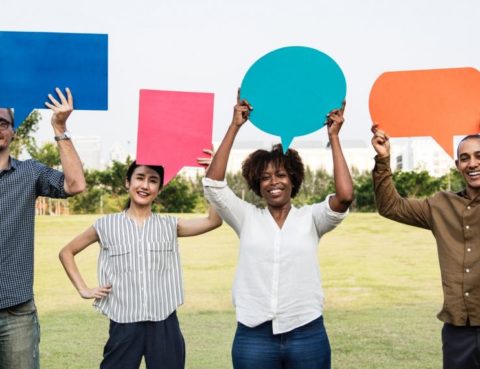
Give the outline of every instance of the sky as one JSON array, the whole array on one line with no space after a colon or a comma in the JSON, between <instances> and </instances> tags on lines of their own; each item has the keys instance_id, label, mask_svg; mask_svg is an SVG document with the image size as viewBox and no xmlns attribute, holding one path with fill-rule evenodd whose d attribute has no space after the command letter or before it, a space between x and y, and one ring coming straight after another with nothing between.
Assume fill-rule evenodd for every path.
<instances>
[{"instance_id":1,"label":"sky","mask_svg":"<svg viewBox=\"0 0 480 369\"><path fill-rule=\"evenodd\" d=\"M369 93L374 82L382 73L388 71L467 67L480 68L480 34L478 27L480 1L476 0L308 0L246 0L239 2L224 0L149 0L132 2L107 0L101 1L84 0L76 2L45 0L2 0L1 31L104 33L109 35L109 111L74 111L67 125L74 136L100 136L103 149L102 157L107 158L110 147L116 144L135 155L137 134L139 89L148 89L201 92L213 92L215 96L213 140L220 141L230 122L237 90L248 68L261 56L280 47L299 45L315 48L331 56L342 69L347 81L347 97L346 120L340 136L345 140L361 139L369 143L371 122L368 106ZM258 140L278 142L279 138L262 132L250 123L241 129L237 141ZM50 115L46 110L36 136L39 142L50 140L53 134L49 123ZM317 140L324 145L327 141L326 129L296 139L291 146L298 140Z\"/></svg>"}]
</instances>

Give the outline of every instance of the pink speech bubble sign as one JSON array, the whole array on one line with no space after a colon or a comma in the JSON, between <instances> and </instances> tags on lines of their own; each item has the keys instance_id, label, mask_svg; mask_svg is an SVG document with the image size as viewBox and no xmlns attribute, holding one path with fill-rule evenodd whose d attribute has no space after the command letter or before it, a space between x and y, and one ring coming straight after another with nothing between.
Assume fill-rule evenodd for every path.
<instances>
[{"instance_id":1,"label":"pink speech bubble sign","mask_svg":"<svg viewBox=\"0 0 480 369\"><path fill-rule=\"evenodd\" d=\"M140 90L139 118L137 144L137 163L145 165L162 165L164 169L164 182L165 186L184 166L200 167L196 159L205 155L202 150L206 148L211 148L212 138L214 93L208 93L151 90Z\"/></svg>"}]
</instances>

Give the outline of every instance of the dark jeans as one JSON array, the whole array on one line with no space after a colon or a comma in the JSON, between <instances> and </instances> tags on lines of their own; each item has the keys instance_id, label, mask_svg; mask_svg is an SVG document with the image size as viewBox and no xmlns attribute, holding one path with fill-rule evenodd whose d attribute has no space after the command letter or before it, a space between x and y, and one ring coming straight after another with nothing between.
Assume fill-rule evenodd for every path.
<instances>
[{"instance_id":1,"label":"dark jeans","mask_svg":"<svg viewBox=\"0 0 480 369\"><path fill-rule=\"evenodd\" d=\"M480 326L456 326L446 323L445 323L442 331L443 353L443 369L480 369Z\"/></svg>"},{"instance_id":2,"label":"dark jeans","mask_svg":"<svg viewBox=\"0 0 480 369\"><path fill-rule=\"evenodd\" d=\"M15 306L0 310L0 369L39 369L39 352L40 330L35 304L33 300Z\"/></svg>"},{"instance_id":3,"label":"dark jeans","mask_svg":"<svg viewBox=\"0 0 480 369\"><path fill-rule=\"evenodd\" d=\"M242 324L238 323L232 349L233 369L331 369L331 356L329 340L323 322L323 316L309 323L286 333L273 335L271 322L267 322L253 328L249 328Z\"/></svg>"},{"instance_id":4,"label":"dark jeans","mask_svg":"<svg viewBox=\"0 0 480 369\"><path fill-rule=\"evenodd\" d=\"M153 322L149 321L130 323L117 323L110 320L109 338L104 349L104 358L100 366L101 369L138 369L144 355L147 369L184 369L185 363L185 346L183 337L181 333L178 320L175 311L164 321Z\"/></svg>"}]
</instances>

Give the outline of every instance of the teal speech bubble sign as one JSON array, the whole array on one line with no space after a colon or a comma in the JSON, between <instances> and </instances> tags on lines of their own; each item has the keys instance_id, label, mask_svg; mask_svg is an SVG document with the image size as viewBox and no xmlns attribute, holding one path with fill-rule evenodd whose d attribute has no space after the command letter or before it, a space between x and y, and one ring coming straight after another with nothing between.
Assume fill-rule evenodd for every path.
<instances>
[{"instance_id":1,"label":"teal speech bubble sign","mask_svg":"<svg viewBox=\"0 0 480 369\"><path fill-rule=\"evenodd\" d=\"M316 49L300 46L293 46L277 49L265 55L259 59L249 68L241 84L241 98L246 100L254 107L249 119L256 127L270 134L280 136L284 150L288 149L294 137L308 134L317 130L325 125L326 116L332 109L340 108L346 95L346 81L343 73L339 66L330 56Z\"/></svg>"}]
</instances>

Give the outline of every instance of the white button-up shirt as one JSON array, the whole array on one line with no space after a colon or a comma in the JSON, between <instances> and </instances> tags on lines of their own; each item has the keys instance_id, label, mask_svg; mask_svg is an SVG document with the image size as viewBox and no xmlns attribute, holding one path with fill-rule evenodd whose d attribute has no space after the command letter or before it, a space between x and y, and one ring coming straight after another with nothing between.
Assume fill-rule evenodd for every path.
<instances>
[{"instance_id":1,"label":"white button-up shirt","mask_svg":"<svg viewBox=\"0 0 480 369\"><path fill-rule=\"evenodd\" d=\"M320 203L299 208L292 207L282 228L279 228L268 209L261 209L238 198L228 187L225 181L215 181L205 177L203 181L206 197L222 217L235 231L240 239L239 260L233 288L233 302L236 309L237 321L249 327L254 327L271 320L274 334L287 332L306 324L322 315L324 295L321 283L321 277L317 259L318 244L322 235L331 230L343 220L347 213L339 213L330 209L328 199Z\"/></svg>"}]
</instances>

